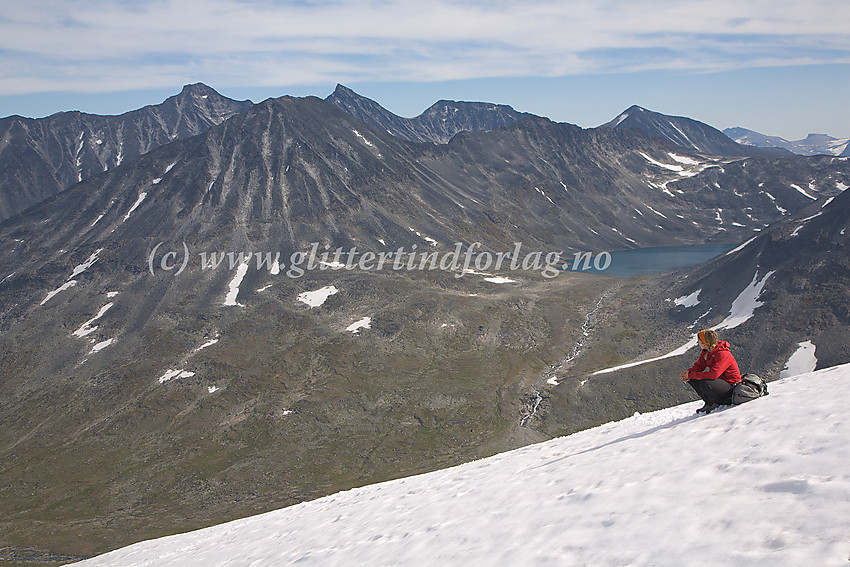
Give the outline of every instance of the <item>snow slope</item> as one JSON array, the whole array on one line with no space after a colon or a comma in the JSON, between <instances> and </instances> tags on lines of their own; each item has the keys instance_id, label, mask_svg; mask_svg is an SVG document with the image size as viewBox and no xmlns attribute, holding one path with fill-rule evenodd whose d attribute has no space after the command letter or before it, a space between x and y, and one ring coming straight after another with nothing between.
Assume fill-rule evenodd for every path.
<instances>
[{"instance_id":1,"label":"snow slope","mask_svg":"<svg viewBox=\"0 0 850 567\"><path fill-rule=\"evenodd\" d=\"M845 445L850 432L848 412L850 368L849 364L771 382L769 396L738 407L724 408L706 416L695 416L696 402L631 418L449 469L352 490L269 513L181 535L144 542L82 562L87 566L353 565L847 565L850 554L850 473Z\"/></svg>"}]
</instances>

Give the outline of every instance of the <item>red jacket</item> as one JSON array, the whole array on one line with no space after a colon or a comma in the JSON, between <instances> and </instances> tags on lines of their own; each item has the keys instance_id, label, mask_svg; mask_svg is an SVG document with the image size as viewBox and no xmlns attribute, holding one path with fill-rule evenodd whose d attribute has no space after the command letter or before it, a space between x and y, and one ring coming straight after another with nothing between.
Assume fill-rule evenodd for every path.
<instances>
[{"instance_id":1,"label":"red jacket","mask_svg":"<svg viewBox=\"0 0 850 567\"><path fill-rule=\"evenodd\" d=\"M728 342L720 340L714 350L709 353L705 350L702 351L698 360L688 371L688 378L700 380L709 379L722 379L731 384L741 381L741 375L736 361L730 351Z\"/></svg>"}]
</instances>

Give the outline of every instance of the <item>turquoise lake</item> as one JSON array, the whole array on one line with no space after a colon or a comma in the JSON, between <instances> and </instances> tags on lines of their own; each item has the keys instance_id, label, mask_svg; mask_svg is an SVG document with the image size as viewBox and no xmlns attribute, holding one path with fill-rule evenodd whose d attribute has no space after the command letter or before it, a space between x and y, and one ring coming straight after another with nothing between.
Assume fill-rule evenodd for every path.
<instances>
[{"instance_id":1,"label":"turquoise lake","mask_svg":"<svg viewBox=\"0 0 850 567\"><path fill-rule=\"evenodd\" d=\"M737 246L736 244L713 244L709 245L679 246L655 247L610 252L610 265L604 270L594 269L592 261L588 270L575 270L579 273L595 273L609 275L622 278L627 278L635 275L660 273L678 270L698 265L714 257L727 252ZM599 265L604 267L603 258L599 258Z\"/></svg>"}]
</instances>

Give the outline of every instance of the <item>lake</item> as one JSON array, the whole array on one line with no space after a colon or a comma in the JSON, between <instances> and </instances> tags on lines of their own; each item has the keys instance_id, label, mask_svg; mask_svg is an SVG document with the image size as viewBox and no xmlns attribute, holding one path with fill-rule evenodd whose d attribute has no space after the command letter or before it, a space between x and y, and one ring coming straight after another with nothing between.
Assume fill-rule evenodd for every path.
<instances>
[{"instance_id":1,"label":"lake","mask_svg":"<svg viewBox=\"0 0 850 567\"><path fill-rule=\"evenodd\" d=\"M609 275L622 278L626 278L636 275L669 272L695 266L726 252L734 248L737 244L712 244L706 245L654 247L610 252L610 264L605 270L596 270L593 261L589 262L589 270L575 270L579 273L592 273ZM604 258L593 255L599 267L604 267ZM580 263L579 267L583 267L585 263Z\"/></svg>"}]
</instances>

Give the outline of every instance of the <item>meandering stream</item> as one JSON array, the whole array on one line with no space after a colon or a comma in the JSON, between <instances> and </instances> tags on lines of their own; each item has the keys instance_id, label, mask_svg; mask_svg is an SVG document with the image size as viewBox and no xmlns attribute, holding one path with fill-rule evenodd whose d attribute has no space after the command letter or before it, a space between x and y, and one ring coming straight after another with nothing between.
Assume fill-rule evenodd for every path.
<instances>
[{"instance_id":1,"label":"meandering stream","mask_svg":"<svg viewBox=\"0 0 850 567\"><path fill-rule=\"evenodd\" d=\"M543 399L540 389L544 382L552 386L559 385L555 375L560 371L565 370L567 366L579 356L593 327L593 318L600 309L607 298L621 287L622 283L618 282L599 297L594 308L587 313L581 329L581 334L570 353L564 358L551 366L536 380L532 387L532 392L535 398L530 411L520 422L520 426L524 427L528 421L536 414Z\"/></svg>"}]
</instances>

